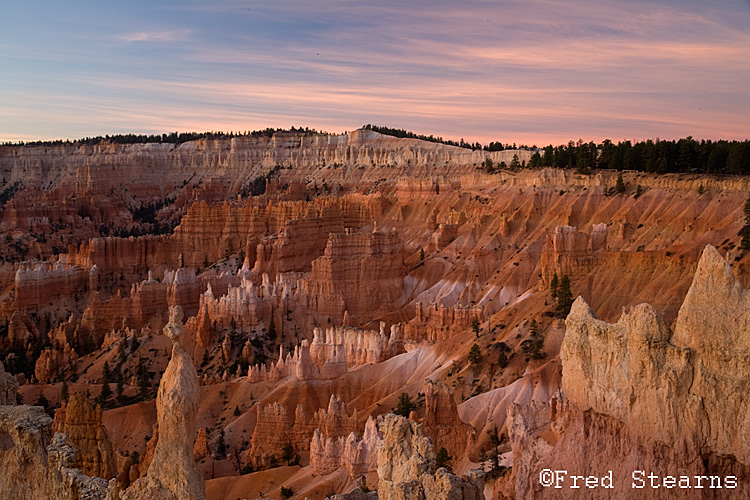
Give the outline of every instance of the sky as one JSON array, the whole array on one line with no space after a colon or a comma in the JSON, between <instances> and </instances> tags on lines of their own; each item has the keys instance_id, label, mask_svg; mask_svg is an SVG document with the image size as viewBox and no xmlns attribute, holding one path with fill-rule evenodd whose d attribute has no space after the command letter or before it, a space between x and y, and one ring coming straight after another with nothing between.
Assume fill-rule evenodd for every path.
<instances>
[{"instance_id":1,"label":"sky","mask_svg":"<svg viewBox=\"0 0 750 500\"><path fill-rule=\"evenodd\" d=\"M243 131L267 128L307 127L337 133L352 130L369 123L457 140L545 145L566 143L570 140L637 140L649 138L750 139L750 0L508 1L277 0L273 2L228 0L88 1L4 1L0 13L0 142L74 138L121 133L162 133L174 131Z\"/></svg>"}]
</instances>

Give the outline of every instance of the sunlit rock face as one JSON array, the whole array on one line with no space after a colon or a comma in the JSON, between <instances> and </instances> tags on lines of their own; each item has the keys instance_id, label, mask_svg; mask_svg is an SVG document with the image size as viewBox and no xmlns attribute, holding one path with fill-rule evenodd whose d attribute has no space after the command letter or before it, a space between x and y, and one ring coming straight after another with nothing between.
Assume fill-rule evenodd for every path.
<instances>
[{"instance_id":1,"label":"sunlit rock face","mask_svg":"<svg viewBox=\"0 0 750 500\"><path fill-rule=\"evenodd\" d=\"M601 477L612 471L612 490L601 488L588 492L591 498L611 498L614 492L631 492L634 484L645 486L652 498L749 498L750 449L741 437L750 431L747 408L750 401L742 387L750 372L750 342L746 333L750 328L750 293L737 282L729 266L713 246L706 246L671 333L654 307L644 304L633 307L613 325L597 319L583 299L578 297L566 321L566 332L560 353L563 366L562 394L550 403L508 408L509 430L514 452L512 480L505 486L504 493L515 498L576 498L574 489L551 490L540 485L539 472L545 469L563 469ZM663 477L680 477L689 488L666 488ZM649 472L657 476L656 487L650 485Z\"/></svg>"},{"instance_id":2,"label":"sunlit rock face","mask_svg":"<svg viewBox=\"0 0 750 500\"><path fill-rule=\"evenodd\" d=\"M395 231L377 231L372 233L357 233L331 234L323 256L313 261L310 276L302 282L300 291L302 302L306 307L326 316L330 316L342 321L345 311L356 325L364 318L375 316L382 308L383 304L395 304L400 299L405 271L403 243Z\"/></svg>"},{"instance_id":3,"label":"sunlit rock face","mask_svg":"<svg viewBox=\"0 0 750 500\"><path fill-rule=\"evenodd\" d=\"M104 500L108 491L108 482L100 477L87 475L76 466L82 462L77 458L78 452L64 434L52 432L52 419L39 407L24 405L0 406L0 497L16 500L27 500L53 498L64 500Z\"/></svg>"}]
</instances>

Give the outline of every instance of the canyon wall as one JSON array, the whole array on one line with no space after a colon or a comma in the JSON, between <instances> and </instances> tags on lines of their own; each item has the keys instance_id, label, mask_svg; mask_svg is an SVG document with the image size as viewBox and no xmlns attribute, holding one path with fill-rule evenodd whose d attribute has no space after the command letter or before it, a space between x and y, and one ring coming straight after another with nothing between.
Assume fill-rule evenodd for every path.
<instances>
[{"instance_id":1,"label":"canyon wall","mask_svg":"<svg viewBox=\"0 0 750 500\"><path fill-rule=\"evenodd\" d=\"M57 302L61 298L67 299L78 292L83 290L84 286L88 285L89 275L88 270L83 269L58 263L54 265L48 262L41 262L31 266L21 265L16 273L15 280L15 297L13 305L14 309L25 311L37 311L53 301Z\"/></svg>"},{"instance_id":2,"label":"canyon wall","mask_svg":"<svg viewBox=\"0 0 750 500\"><path fill-rule=\"evenodd\" d=\"M1 147L0 168L13 183L0 207L0 353L9 376L0 369L0 402L15 403L17 389L28 402L43 394L55 407L63 376L73 390L98 392L105 361L124 372L124 395L101 414L87 407L66 438L58 438L50 461L51 432L43 431L39 474L70 469L68 485L88 484L98 492L103 482L75 474L112 474L100 420L106 421L121 476L114 487L132 498L204 494L191 460L200 455L202 472L218 484L265 485L250 494L275 497L281 484L311 498L348 489L364 474L372 488L379 446L392 462L381 467L384 498L441 495L476 498L478 484L433 468L434 451L445 447L461 471L486 448L493 430L509 435L514 471L494 482L495 495L553 496L533 481L539 465L587 467L616 463L618 474L637 465L665 474L681 467L689 474L746 477L746 397L745 292L732 279L748 282L750 255L739 247L749 180L745 178L624 173L625 193L613 189L620 173L602 171L586 176L559 169L484 172L483 161L527 160L531 152L482 152L359 131L338 136L291 133L179 144L21 147ZM183 336L174 320L165 332L177 340L155 404L139 390L141 363L151 383L168 361L169 341L157 333L167 322L171 306L180 306L188 319ZM568 275L576 302L565 326L549 286L553 275ZM412 397L421 426L378 419L396 406L402 392ZM311 464L301 470L282 464L280 452L288 443ZM219 428L227 430L227 457L214 452ZM233 500L250 490L238 488L216 496ZM276 457L277 468L241 474L248 465L270 467ZM15 460L8 439L2 434L0 450ZM57 424L68 419L72 402L60 411ZM143 459L139 465L124 456L136 449ZM191 441L197 424L204 428L196 445ZM476 342L480 359L468 361Z\"/></svg>"},{"instance_id":3,"label":"canyon wall","mask_svg":"<svg viewBox=\"0 0 750 500\"><path fill-rule=\"evenodd\" d=\"M532 152L507 150L498 152L485 152L411 139L401 139L362 129L339 135L307 134L299 132L278 132L271 137L259 136L236 137L229 139L202 139L181 144L111 144L104 142L93 146L77 145L4 147L0 155L0 171L9 183L19 182L39 186L62 184L59 188L74 193L105 194L126 184L134 193L161 196L168 194L172 187L188 180L194 189L212 179L232 178L225 185L225 190L265 174L277 164L300 174L297 178L311 177L330 182L342 180L345 167L360 171L357 179L379 179L383 171L373 172L373 166L390 168L392 178L408 171L415 175L442 175L456 166L469 167L481 166L486 158L509 163L515 153L522 160L528 160ZM200 169L201 175L193 175Z\"/></svg>"},{"instance_id":4,"label":"canyon wall","mask_svg":"<svg viewBox=\"0 0 750 500\"><path fill-rule=\"evenodd\" d=\"M425 405L425 414L423 425L425 435L430 438L435 449L445 448L449 456L458 458L465 456L472 447L475 433L471 426L464 423L460 417L453 393L447 386L426 380L424 385Z\"/></svg>"},{"instance_id":5,"label":"canyon wall","mask_svg":"<svg viewBox=\"0 0 750 500\"><path fill-rule=\"evenodd\" d=\"M283 346L280 347L278 361L269 365L249 366L247 379L252 383L264 381L278 382L290 376L297 380L331 380L339 377L358 365L379 363L404 352L404 344L400 336L400 329L398 325L392 325L390 334L385 333L385 323L381 322L379 331L367 330L345 326L328 328L325 333L319 328L313 329L313 340L310 344L306 339L285 356Z\"/></svg>"},{"instance_id":6,"label":"canyon wall","mask_svg":"<svg viewBox=\"0 0 750 500\"><path fill-rule=\"evenodd\" d=\"M324 255L313 261L310 276L302 281L300 288L301 300L303 307L313 310L322 315L334 318L339 322L343 321L344 313L348 312L350 321L357 326L364 318L376 316L378 312L385 312L399 301L406 267L404 263L403 244L397 233L393 231L375 231L371 233L358 233L330 234Z\"/></svg>"},{"instance_id":7,"label":"canyon wall","mask_svg":"<svg viewBox=\"0 0 750 500\"><path fill-rule=\"evenodd\" d=\"M322 432L316 427L310 445L310 464L315 474L327 475L345 467L350 478L355 480L367 475L377 472L377 465L378 447L382 439L376 420L369 416L361 439L353 431L346 436L335 437L331 432Z\"/></svg>"}]
</instances>

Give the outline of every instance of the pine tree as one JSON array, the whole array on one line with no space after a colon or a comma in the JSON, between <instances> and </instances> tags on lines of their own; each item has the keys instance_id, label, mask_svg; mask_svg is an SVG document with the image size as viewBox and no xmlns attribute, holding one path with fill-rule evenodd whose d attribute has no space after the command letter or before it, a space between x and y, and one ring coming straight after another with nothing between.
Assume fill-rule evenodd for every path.
<instances>
[{"instance_id":1,"label":"pine tree","mask_svg":"<svg viewBox=\"0 0 750 500\"><path fill-rule=\"evenodd\" d=\"M47 410L49 406L49 402L45 396L42 392L40 392L35 402L36 407L37 406L41 406L45 408L45 410Z\"/></svg>"},{"instance_id":2,"label":"pine tree","mask_svg":"<svg viewBox=\"0 0 750 500\"><path fill-rule=\"evenodd\" d=\"M494 166L493 162L491 158L487 157L484 162L484 166L487 173L491 173L494 172Z\"/></svg>"},{"instance_id":3,"label":"pine tree","mask_svg":"<svg viewBox=\"0 0 750 500\"><path fill-rule=\"evenodd\" d=\"M452 472L452 458L449 454L446 448L442 447L438 451L436 455L436 468L440 468L442 467L446 468L450 472Z\"/></svg>"},{"instance_id":4,"label":"pine tree","mask_svg":"<svg viewBox=\"0 0 750 500\"><path fill-rule=\"evenodd\" d=\"M145 359L140 357L137 369L137 375L139 390L139 395L142 400L144 400L148 398L150 386L149 375L148 370L145 364Z\"/></svg>"},{"instance_id":5,"label":"pine tree","mask_svg":"<svg viewBox=\"0 0 750 500\"><path fill-rule=\"evenodd\" d=\"M104 382L110 382L110 377L111 375L109 366L107 361L105 361L103 368L103 378Z\"/></svg>"},{"instance_id":6,"label":"pine tree","mask_svg":"<svg viewBox=\"0 0 750 500\"><path fill-rule=\"evenodd\" d=\"M358 484L359 489L364 493L369 493L370 491L369 486L368 488L366 478L363 474L363 477L362 475Z\"/></svg>"},{"instance_id":7,"label":"pine tree","mask_svg":"<svg viewBox=\"0 0 750 500\"><path fill-rule=\"evenodd\" d=\"M294 491L292 487L288 487L282 486L280 491L282 499L288 499L294 496Z\"/></svg>"},{"instance_id":8,"label":"pine tree","mask_svg":"<svg viewBox=\"0 0 750 500\"><path fill-rule=\"evenodd\" d=\"M564 275L560 281L557 296L557 311L564 316L567 316L572 305L572 295L570 287L570 281L567 275Z\"/></svg>"},{"instance_id":9,"label":"pine tree","mask_svg":"<svg viewBox=\"0 0 750 500\"><path fill-rule=\"evenodd\" d=\"M66 380L63 380L61 389L61 393L60 397L61 401L68 401L69 397L69 389Z\"/></svg>"},{"instance_id":10,"label":"pine tree","mask_svg":"<svg viewBox=\"0 0 750 500\"><path fill-rule=\"evenodd\" d=\"M520 167L520 163L519 158L517 154L514 154L510 165L510 168L514 170L519 168Z\"/></svg>"},{"instance_id":11,"label":"pine tree","mask_svg":"<svg viewBox=\"0 0 750 500\"><path fill-rule=\"evenodd\" d=\"M291 464L290 463L294 457L294 449L291 443L289 442L288 442L283 446L282 451L282 457L281 455L282 460L286 461L289 466Z\"/></svg>"},{"instance_id":12,"label":"pine tree","mask_svg":"<svg viewBox=\"0 0 750 500\"><path fill-rule=\"evenodd\" d=\"M471 321L472 332L473 331L477 337L479 336L480 328L480 324L481 326L479 319L475 316L474 316Z\"/></svg>"},{"instance_id":13,"label":"pine tree","mask_svg":"<svg viewBox=\"0 0 750 500\"><path fill-rule=\"evenodd\" d=\"M498 363L501 369L507 367L508 362L508 358L506 353L503 351L501 351L498 358Z\"/></svg>"},{"instance_id":14,"label":"pine tree","mask_svg":"<svg viewBox=\"0 0 750 500\"><path fill-rule=\"evenodd\" d=\"M498 470L499 466L499 445L501 444L497 429L495 426L494 430L489 432L490 443L492 447L490 451L490 471L494 473Z\"/></svg>"},{"instance_id":15,"label":"pine tree","mask_svg":"<svg viewBox=\"0 0 750 500\"><path fill-rule=\"evenodd\" d=\"M742 233L741 248L745 250L750 250L750 226L745 226L742 231Z\"/></svg>"},{"instance_id":16,"label":"pine tree","mask_svg":"<svg viewBox=\"0 0 750 500\"><path fill-rule=\"evenodd\" d=\"M476 343L474 343L469 351L468 360L471 364L474 364L478 362L481 358L481 351L479 345Z\"/></svg>"},{"instance_id":17,"label":"pine tree","mask_svg":"<svg viewBox=\"0 0 750 500\"><path fill-rule=\"evenodd\" d=\"M111 389L108 383L106 381L102 386L100 394L98 399L99 399L100 404L104 405L109 399L111 396Z\"/></svg>"},{"instance_id":18,"label":"pine tree","mask_svg":"<svg viewBox=\"0 0 750 500\"><path fill-rule=\"evenodd\" d=\"M124 379L120 365L116 365L115 372L116 392L116 396L119 401L122 401L123 397L124 387Z\"/></svg>"},{"instance_id":19,"label":"pine tree","mask_svg":"<svg viewBox=\"0 0 750 500\"><path fill-rule=\"evenodd\" d=\"M225 432L223 426L220 430L220 432L217 444L217 451L220 456L225 456L226 452Z\"/></svg>"},{"instance_id":20,"label":"pine tree","mask_svg":"<svg viewBox=\"0 0 750 500\"><path fill-rule=\"evenodd\" d=\"M748 197L744 207L745 221L745 225L742 232L741 248L745 250L750 250L750 197Z\"/></svg>"},{"instance_id":21,"label":"pine tree","mask_svg":"<svg viewBox=\"0 0 750 500\"><path fill-rule=\"evenodd\" d=\"M423 247L421 250L420 248L420 261L424 262L425 254Z\"/></svg>"},{"instance_id":22,"label":"pine tree","mask_svg":"<svg viewBox=\"0 0 750 500\"><path fill-rule=\"evenodd\" d=\"M83 352L86 354L93 352L96 348L93 337L91 335L87 335L84 340Z\"/></svg>"},{"instance_id":23,"label":"pine tree","mask_svg":"<svg viewBox=\"0 0 750 500\"><path fill-rule=\"evenodd\" d=\"M276 328L275 324L274 313L272 309L268 330L268 336L271 340L275 340L276 338Z\"/></svg>"},{"instance_id":24,"label":"pine tree","mask_svg":"<svg viewBox=\"0 0 750 500\"><path fill-rule=\"evenodd\" d=\"M540 359L544 357L542 350L544 343L544 338L539 335L539 328L537 323L535 319L531 323L530 328L530 332L533 338L533 342L530 357L536 360Z\"/></svg>"},{"instance_id":25,"label":"pine tree","mask_svg":"<svg viewBox=\"0 0 750 500\"><path fill-rule=\"evenodd\" d=\"M559 282L559 281L557 273L555 273L550 283L550 291L553 299L557 297Z\"/></svg>"},{"instance_id":26,"label":"pine tree","mask_svg":"<svg viewBox=\"0 0 750 500\"><path fill-rule=\"evenodd\" d=\"M398 403L396 408L394 411L395 414L408 418L413 408L413 405L408 394L409 393L401 393L399 397Z\"/></svg>"},{"instance_id":27,"label":"pine tree","mask_svg":"<svg viewBox=\"0 0 750 500\"><path fill-rule=\"evenodd\" d=\"M623 179L622 174L620 174L617 179L616 184L616 189L617 193L621 194L625 192L626 191L626 187Z\"/></svg>"}]
</instances>

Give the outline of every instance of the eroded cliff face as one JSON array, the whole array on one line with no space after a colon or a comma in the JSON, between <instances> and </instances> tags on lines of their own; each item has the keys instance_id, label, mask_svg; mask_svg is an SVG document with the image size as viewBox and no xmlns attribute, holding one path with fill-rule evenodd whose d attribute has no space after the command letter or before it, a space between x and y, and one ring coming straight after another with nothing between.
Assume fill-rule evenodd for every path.
<instances>
[{"instance_id":1,"label":"eroded cliff face","mask_svg":"<svg viewBox=\"0 0 750 500\"><path fill-rule=\"evenodd\" d=\"M396 177L410 171L423 175L446 175L446 165L465 168L481 164L488 155L497 163L510 160L517 153L521 160L528 160L532 153L525 151L505 151L488 153L410 139L400 139L367 130L356 130L346 134L334 135L305 134L296 132L278 133L270 137L241 137L213 140L202 139L176 146L172 144L144 144L122 145L104 143L93 146L74 146L3 148L0 158L0 169L10 184L18 181L41 186L60 183L58 190L69 192L106 193L123 185L135 185L140 192L159 193L175 179L189 179L198 166L204 171L202 180L233 178L238 185L277 165L289 167L307 176L326 166L364 167L356 180L381 178L382 172L371 172L373 165L395 169ZM343 169L329 168L328 179L339 180ZM164 177L165 170L181 176L170 179ZM200 186L195 186L196 195L201 194ZM227 182L224 190L233 183Z\"/></svg>"},{"instance_id":2,"label":"eroded cliff face","mask_svg":"<svg viewBox=\"0 0 750 500\"><path fill-rule=\"evenodd\" d=\"M3 472L0 476L0 495L4 498L14 498L20 500L37 500L49 492L51 488L47 476L47 449L52 437L50 425L53 420L39 407L17 406L0 406L0 458Z\"/></svg>"},{"instance_id":3,"label":"eroded cliff face","mask_svg":"<svg viewBox=\"0 0 750 500\"><path fill-rule=\"evenodd\" d=\"M638 498L644 491L632 486L644 482L650 498L750 498L750 449L744 438L750 430L746 384L749 375L748 344L750 294L737 281L725 259L711 246L705 247L690 288L671 333L656 310L645 303L634 307L613 324L597 320L584 300L578 297L566 321L566 333L560 352L563 369L563 397L548 405L541 403L528 407L512 406L508 411L514 455L513 477L504 492L516 498L576 498L576 489L544 488L538 476L543 469L568 470L570 474L605 476L612 470L613 489L598 488L587 492L590 498ZM665 487L664 476L678 477L685 485L675 488ZM653 488L647 474L659 475ZM645 471L643 475L632 476L637 471Z\"/></svg>"},{"instance_id":4,"label":"eroded cliff face","mask_svg":"<svg viewBox=\"0 0 750 500\"><path fill-rule=\"evenodd\" d=\"M464 457L467 453L467 448L471 450L474 440L474 430L461 420L453 393L447 386L436 384L427 379L424 386L425 402L425 415L423 425L425 434L430 438L435 449L445 448L451 457Z\"/></svg>"},{"instance_id":5,"label":"eroded cliff face","mask_svg":"<svg viewBox=\"0 0 750 500\"><path fill-rule=\"evenodd\" d=\"M313 440L313 444L321 444L328 440L335 440L353 433L357 428L357 417L356 410L350 415L346 404L341 398L331 395L327 408L322 408L309 417L302 405L298 405L292 417L284 405L276 403L262 407L257 405L257 420L251 442L250 457L254 465L258 467L268 466L271 462L280 462L282 455L282 451L285 446L291 445L296 453L311 450L311 439L314 433L319 437Z\"/></svg>"},{"instance_id":6,"label":"eroded cliff face","mask_svg":"<svg viewBox=\"0 0 750 500\"><path fill-rule=\"evenodd\" d=\"M377 472L378 447L382 439L382 435L379 430L378 422L370 416L366 423L363 435L359 438L353 431L347 436L334 437L333 433L325 430L315 429L310 445L310 465L316 474L330 474L342 468L346 469L350 478L356 480Z\"/></svg>"},{"instance_id":7,"label":"eroded cliff face","mask_svg":"<svg viewBox=\"0 0 750 500\"><path fill-rule=\"evenodd\" d=\"M83 393L74 393L67 404L63 404L55 413L54 431L65 434L67 438L77 450L76 457L71 466L80 469L89 476L96 476L106 479L112 478L117 469L111 443L107 434L106 428L102 424L102 410L100 406L94 407Z\"/></svg>"},{"instance_id":8,"label":"eroded cliff face","mask_svg":"<svg viewBox=\"0 0 750 500\"><path fill-rule=\"evenodd\" d=\"M77 451L63 433L52 434L52 419L39 407L18 405L16 406L0 406L0 478L0 497L11 500L35 500L53 498L64 500L104 500L108 490L107 480L97 477L89 477L75 466L77 459Z\"/></svg>"},{"instance_id":9,"label":"eroded cliff face","mask_svg":"<svg viewBox=\"0 0 750 500\"><path fill-rule=\"evenodd\" d=\"M383 312L383 304L397 305L402 294L403 278L405 271L403 243L395 231L375 231L371 233L358 233L330 234L324 255L313 261L310 276L301 283L301 301L307 308L342 322L345 311L356 326L363 324L363 318L373 317Z\"/></svg>"}]
</instances>

